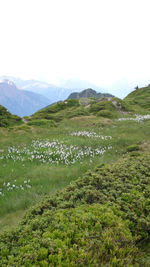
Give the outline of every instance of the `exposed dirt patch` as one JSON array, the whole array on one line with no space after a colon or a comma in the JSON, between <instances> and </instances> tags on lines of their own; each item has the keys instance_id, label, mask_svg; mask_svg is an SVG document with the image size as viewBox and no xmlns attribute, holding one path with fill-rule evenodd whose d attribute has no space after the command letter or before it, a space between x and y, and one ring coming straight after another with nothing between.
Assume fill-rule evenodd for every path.
<instances>
[{"instance_id":1,"label":"exposed dirt patch","mask_svg":"<svg viewBox=\"0 0 150 267\"><path fill-rule=\"evenodd\" d=\"M150 151L150 141L147 141L142 143L141 141L140 148L145 151Z\"/></svg>"}]
</instances>

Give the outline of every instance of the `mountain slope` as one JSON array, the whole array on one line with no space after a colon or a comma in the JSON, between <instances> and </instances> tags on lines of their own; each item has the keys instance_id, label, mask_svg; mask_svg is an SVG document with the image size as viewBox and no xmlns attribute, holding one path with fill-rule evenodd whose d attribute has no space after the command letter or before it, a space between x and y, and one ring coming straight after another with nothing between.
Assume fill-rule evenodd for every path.
<instances>
[{"instance_id":1,"label":"mountain slope","mask_svg":"<svg viewBox=\"0 0 150 267\"><path fill-rule=\"evenodd\" d=\"M29 91L40 94L44 96L50 100L49 103L50 104L61 100L65 100L68 96L72 90L55 86L55 85L44 82L33 80L26 80L28 81L18 80L20 81L15 84L17 84L19 88L24 90Z\"/></svg>"},{"instance_id":2,"label":"mountain slope","mask_svg":"<svg viewBox=\"0 0 150 267\"><path fill-rule=\"evenodd\" d=\"M15 115L13 115L4 107L0 105L0 127L5 127L10 126L12 125L21 123L22 119L21 121L21 118Z\"/></svg>"},{"instance_id":3,"label":"mountain slope","mask_svg":"<svg viewBox=\"0 0 150 267\"><path fill-rule=\"evenodd\" d=\"M6 79L14 82L16 85L18 89L25 90L30 92L37 93L44 96L49 99L49 104L62 100L64 100L68 97L70 93L74 91L74 89L61 87L57 86L54 85L49 83L36 80L21 80L23 79L7 76L2 76L1 79Z\"/></svg>"},{"instance_id":4,"label":"mountain slope","mask_svg":"<svg viewBox=\"0 0 150 267\"><path fill-rule=\"evenodd\" d=\"M20 89L33 92L38 93L46 97L50 100L49 104L55 103L55 102L67 99L70 94L75 91L79 92L84 89L88 88L92 88L95 90L103 92L106 91L102 89L87 81L77 80L73 80L63 81L62 80L61 85L57 86L50 83L36 80L22 80L22 79L9 76L2 76L1 79L7 79L13 81L17 86Z\"/></svg>"},{"instance_id":5,"label":"mountain slope","mask_svg":"<svg viewBox=\"0 0 150 267\"><path fill-rule=\"evenodd\" d=\"M44 107L49 104L49 100L43 96L30 92L23 90L19 90L14 83L8 80L4 80L4 81L0 83L0 104L6 107L12 114L16 114L19 116L28 116L32 114L38 110Z\"/></svg>"},{"instance_id":6,"label":"mountain slope","mask_svg":"<svg viewBox=\"0 0 150 267\"><path fill-rule=\"evenodd\" d=\"M120 117L123 113L128 111L129 107L125 104L123 100L114 97L110 97L108 98L90 98L72 99L68 99L64 101L58 102L52 105L46 107L33 114L30 118L27 118L28 121L35 120L52 120L57 123L58 122L62 121L64 119L70 119L75 117L95 115L99 117L103 117L111 119Z\"/></svg>"},{"instance_id":7,"label":"mountain slope","mask_svg":"<svg viewBox=\"0 0 150 267\"><path fill-rule=\"evenodd\" d=\"M150 110L150 84L149 86L141 88L138 88L129 94L129 95L123 100L127 103L138 108L139 107L141 108Z\"/></svg>"},{"instance_id":8,"label":"mountain slope","mask_svg":"<svg viewBox=\"0 0 150 267\"><path fill-rule=\"evenodd\" d=\"M69 95L68 99L74 99L87 98L91 97L98 98L113 97L113 95L106 93L98 93L94 90L90 88L86 89L81 92L74 92Z\"/></svg>"}]
</instances>

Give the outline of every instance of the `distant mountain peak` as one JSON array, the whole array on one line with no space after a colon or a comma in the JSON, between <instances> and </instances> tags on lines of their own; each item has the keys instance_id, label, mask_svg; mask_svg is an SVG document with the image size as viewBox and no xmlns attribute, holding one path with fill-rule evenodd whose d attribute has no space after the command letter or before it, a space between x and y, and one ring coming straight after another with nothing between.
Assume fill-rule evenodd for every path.
<instances>
[{"instance_id":1,"label":"distant mountain peak","mask_svg":"<svg viewBox=\"0 0 150 267\"><path fill-rule=\"evenodd\" d=\"M107 93L103 93L97 92L91 88L87 88L89 89L86 89L80 92L75 92L70 94L68 98L68 99L72 99L87 98L91 97L98 98L102 98L107 97L105 98L112 97L114 96L112 95Z\"/></svg>"},{"instance_id":2,"label":"distant mountain peak","mask_svg":"<svg viewBox=\"0 0 150 267\"><path fill-rule=\"evenodd\" d=\"M2 83L7 84L11 86L16 87L15 83L12 81L8 79L2 79L1 81L0 79L0 83Z\"/></svg>"},{"instance_id":3,"label":"distant mountain peak","mask_svg":"<svg viewBox=\"0 0 150 267\"><path fill-rule=\"evenodd\" d=\"M8 79L3 79L1 80L0 81L0 105L1 105L8 109L12 114L16 114L19 116L28 116L32 114L42 108L43 108L48 105L50 101L45 97L39 94L31 92L24 90L19 90L15 84L15 83L11 81Z\"/></svg>"}]
</instances>

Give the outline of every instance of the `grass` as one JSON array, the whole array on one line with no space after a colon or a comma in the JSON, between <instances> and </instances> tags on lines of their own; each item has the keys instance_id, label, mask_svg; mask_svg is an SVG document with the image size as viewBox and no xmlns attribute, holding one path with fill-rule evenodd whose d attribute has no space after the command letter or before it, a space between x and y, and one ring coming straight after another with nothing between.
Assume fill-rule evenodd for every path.
<instances>
[{"instance_id":1,"label":"grass","mask_svg":"<svg viewBox=\"0 0 150 267\"><path fill-rule=\"evenodd\" d=\"M103 265L116 266L149 266L150 255L149 251L150 247L149 189L150 118L135 117L134 113L146 115L150 113L149 97L150 86L133 91L125 100L114 98L110 101L102 101L95 99L70 99L48 107L25 119L26 124L18 117L10 114L4 107L0 106L0 233L0 263L4 266L16 266L16 264L28 266L49 266L97 266L101 260Z\"/></svg>"},{"instance_id":2,"label":"grass","mask_svg":"<svg viewBox=\"0 0 150 267\"><path fill-rule=\"evenodd\" d=\"M1 160L0 179L0 188L4 188L4 197L0 196L0 228L2 232L5 224L5 217L8 228L12 226L13 214L15 219L13 225L19 221L21 214L32 205L38 202L46 195L50 195L70 184L74 180L81 176L89 169L93 169L95 165L102 163L108 163L116 161L120 157L127 152L126 147L133 145L141 145L142 150L142 146L141 143L148 143L150 136L150 125L149 120L142 122L127 121L119 122L105 118L101 118L91 115L91 116L79 117L64 120L56 127L44 127L34 126L22 127L20 131L20 126L9 129L1 128L0 141L0 154L1 155L7 154L7 148L13 146L23 148L24 146L31 148L32 140L44 140L48 139L50 141L58 139L68 146L72 145L77 146L82 149L86 146L96 149L99 146L112 146L112 149L106 151L103 155L95 156L94 158L86 157L81 161L75 163L75 164L67 166L63 164L49 164L40 162L37 160L31 162L26 158L24 162L16 161L15 163L12 159L5 160ZM70 132L85 131L92 131L103 136L112 136L112 139L104 140L100 138L89 138L85 136L71 136ZM7 186L4 186L4 183L16 184L19 188L18 190L11 190L7 191ZM26 188L24 182L24 181L30 180L29 185L32 188ZM11 218L10 225L8 221L9 213ZM23 186L24 190L20 188Z\"/></svg>"},{"instance_id":3,"label":"grass","mask_svg":"<svg viewBox=\"0 0 150 267\"><path fill-rule=\"evenodd\" d=\"M148 266L149 254L147 248L149 245L149 224L150 220L149 213L150 204L149 200L150 194L149 187L150 183L149 178L149 159L149 150L133 157L132 154L124 155L120 160L115 163L104 166L100 165L90 171L86 172L84 176L71 184L65 189L45 198L34 207L27 212L20 224L13 232L6 232L0 236L0 260L2 265L13 266L17 264L21 265L30 266L34 265L39 266L97 266L100 262L102 266L106 265L111 266Z\"/></svg>"},{"instance_id":4,"label":"grass","mask_svg":"<svg viewBox=\"0 0 150 267\"><path fill-rule=\"evenodd\" d=\"M23 124L19 118L11 118L4 108L0 109L7 115L7 124L0 128L0 232L13 229L21 220L21 227L17 231L17 236L25 235L27 239L26 231L32 235L31 228L36 225L36 216L40 212L38 219L40 229L34 232L40 246L35 254L36 262L40 261L40 266L47 266L47 264L61 264L67 258L68 264L73 264L78 253L78 264L93 264L91 259L94 254L96 265L99 260L95 247L99 247L102 254L98 254L107 265L107 259L114 266L125 266L127 262L133 264L133 251L137 252L135 242L140 242L139 248L142 254L140 264L147 264L150 256L146 248L148 244L148 220L146 216L148 202L146 198L148 194L147 184L148 162L148 154L150 150L150 120L127 120L133 117L133 111L139 111L144 114L148 114L148 103L143 107L145 93L145 89L140 89L132 94L124 101L115 98L111 101L101 101L94 99L90 100L90 107L86 100L81 105L79 100L69 100L58 103L43 110L26 119L27 123ZM74 233L66 232L66 244L61 237L62 232L59 232L60 236L58 243L62 245L58 254L55 249L58 221L59 215L66 223L66 216L70 216L72 224L67 226L75 228L73 223L80 214L87 219L87 227L84 233L80 218L78 222L81 226L82 238L76 229ZM42 225L47 225L47 216L41 217L41 210L50 209L53 202L58 209L68 209L66 213L58 210L58 214L52 213L49 218L54 217L54 227L46 229L53 234L51 241L42 239L41 233L46 235ZM104 219L106 228L103 233L106 239L105 247L94 239L92 226L97 218L97 209L102 222ZM25 245L19 241L23 248L22 252L31 267L30 252L32 247L31 243ZM69 246L69 242L79 242L81 238L83 247L77 254L77 248ZM4 257L3 265L8 260L6 248L2 240L2 253ZM49 245L55 252L53 256L44 244L40 242L53 242ZM94 206L76 207L84 204L96 204L106 204L102 207ZM114 224L110 223L109 217L112 206ZM16 260L11 253L10 264L14 265ZM119 226L121 231L123 243L119 241ZM115 235L112 239L111 226L115 231ZM132 247L128 251L128 243L132 241ZM77 208L75 213L67 207ZM138 95L135 102L133 103L134 94ZM22 265L22 257L18 256L18 260ZM16 255L20 255L17 250L18 245L16 242ZM33 248L37 249L33 239ZM118 246L124 247L118 252ZM124 239L126 232L129 239ZM87 253L87 246L92 252ZM92 235L89 240L84 237ZM90 240L94 243L88 247ZM126 119L119 121L120 116ZM27 216L22 219L27 210ZM143 99L140 90L144 93ZM129 255L128 261L125 253ZM147 155L142 159L142 154ZM109 244L112 249L108 250ZM106 213L107 218L102 215ZM103 228L100 221L99 226ZM101 179L101 175L106 178ZM35 208L30 208L36 204ZM34 217L35 222L31 222ZM116 222L120 222L120 227ZM139 182L136 184L137 178ZM128 222L124 222L127 218ZM112 179L110 183L107 182Z\"/></svg>"},{"instance_id":5,"label":"grass","mask_svg":"<svg viewBox=\"0 0 150 267\"><path fill-rule=\"evenodd\" d=\"M22 121L20 117L16 115L12 115L6 108L0 105L0 127L6 127L16 125L18 125L22 123Z\"/></svg>"},{"instance_id":6,"label":"grass","mask_svg":"<svg viewBox=\"0 0 150 267\"><path fill-rule=\"evenodd\" d=\"M57 123L65 119L78 117L81 116L89 116L94 115L98 116L102 118L119 118L121 114L121 112L125 112L132 111L132 109L129 104L122 100L114 97L108 101L108 100L92 98L74 99L68 99L62 102L57 103L47 107L37 112L31 116L26 118L29 124L33 122L32 124L36 122L41 124L46 120L55 121L53 122Z\"/></svg>"},{"instance_id":7,"label":"grass","mask_svg":"<svg viewBox=\"0 0 150 267\"><path fill-rule=\"evenodd\" d=\"M125 103L131 105L129 106L133 105L132 106L136 113L137 110L137 112L141 110L142 107L143 111L144 114L144 111L150 110L150 86L146 86L148 87L141 88L134 91L127 96L124 101Z\"/></svg>"},{"instance_id":8,"label":"grass","mask_svg":"<svg viewBox=\"0 0 150 267\"><path fill-rule=\"evenodd\" d=\"M6 177L10 177L3 180L7 183L15 184L13 180L17 180L18 185L24 185L24 181L30 179L31 188L27 190L26 189L22 190L16 190L5 193L5 197L1 198L1 207L0 214L4 221L4 216L7 215L8 217L8 213L16 212L18 210L23 210L27 209L31 205L37 203L42 197L46 195L50 195L59 190L63 188L69 184L83 173L85 172L89 165L86 162L82 167L78 165L69 168L63 166L57 167L41 165L36 165L32 164L23 166L18 166L21 164L17 163L15 167L16 169L12 166L14 171L12 175L11 169L8 169L7 165L3 168L1 172L4 178L4 173L6 173Z\"/></svg>"}]
</instances>

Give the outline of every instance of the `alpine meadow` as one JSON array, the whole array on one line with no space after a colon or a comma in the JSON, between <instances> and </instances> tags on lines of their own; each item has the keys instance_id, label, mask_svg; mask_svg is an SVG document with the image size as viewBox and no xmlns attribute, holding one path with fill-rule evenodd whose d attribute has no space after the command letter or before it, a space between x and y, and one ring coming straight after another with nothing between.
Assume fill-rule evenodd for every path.
<instances>
[{"instance_id":1,"label":"alpine meadow","mask_svg":"<svg viewBox=\"0 0 150 267\"><path fill-rule=\"evenodd\" d=\"M150 266L150 100L150 86L142 88L138 88L122 100L111 95L101 95L97 97L91 95L92 89L88 89L83 97L73 94L74 97L61 101L42 109L30 116L21 118L10 113L4 107L0 106L0 233L0 266L87 266Z\"/></svg>"}]
</instances>

